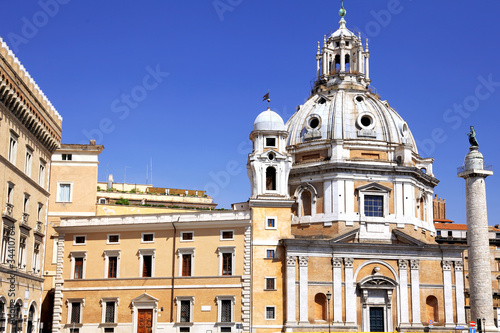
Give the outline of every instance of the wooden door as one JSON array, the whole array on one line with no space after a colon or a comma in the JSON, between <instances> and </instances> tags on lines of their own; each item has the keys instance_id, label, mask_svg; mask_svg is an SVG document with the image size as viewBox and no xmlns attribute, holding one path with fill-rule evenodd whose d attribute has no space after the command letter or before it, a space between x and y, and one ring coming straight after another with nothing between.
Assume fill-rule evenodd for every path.
<instances>
[{"instance_id":1,"label":"wooden door","mask_svg":"<svg viewBox=\"0 0 500 333\"><path fill-rule=\"evenodd\" d=\"M138 326L137 333L151 333L152 331L152 314L153 310L151 309L139 309L138 312Z\"/></svg>"}]
</instances>

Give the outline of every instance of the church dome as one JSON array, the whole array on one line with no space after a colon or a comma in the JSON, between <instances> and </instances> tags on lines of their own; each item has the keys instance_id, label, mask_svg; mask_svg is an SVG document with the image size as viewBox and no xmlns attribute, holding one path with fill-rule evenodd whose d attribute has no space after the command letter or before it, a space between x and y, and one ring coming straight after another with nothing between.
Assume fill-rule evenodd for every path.
<instances>
[{"instance_id":1,"label":"church dome","mask_svg":"<svg viewBox=\"0 0 500 333\"><path fill-rule=\"evenodd\" d=\"M284 122L282 118L275 112L268 108L267 110L260 113L256 118L254 122L253 129L255 131L284 131L286 130Z\"/></svg>"},{"instance_id":2,"label":"church dome","mask_svg":"<svg viewBox=\"0 0 500 333\"><path fill-rule=\"evenodd\" d=\"M332 90L328 94L318 93L312 96L288 121L286 125L289 132L288 145L293 146L299 145L320 140L343 140L344 144L349 143L359 146L378 146L382 145L389 146L410 145L413 152L418 155L416 144L407 124L399 114L391 107L387 101L382 101L375 95L367 90Z\"/></svg>"}]
</instances>

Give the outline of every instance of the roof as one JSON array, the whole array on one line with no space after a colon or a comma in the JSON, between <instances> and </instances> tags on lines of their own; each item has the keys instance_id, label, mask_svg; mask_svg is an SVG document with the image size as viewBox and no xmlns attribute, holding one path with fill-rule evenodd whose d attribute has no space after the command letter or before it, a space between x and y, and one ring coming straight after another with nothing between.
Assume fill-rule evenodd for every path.
<instances>
[{"instance_id":1,"label":"roof","mask_svg":"<svg viewBox=\"0 0 500 333\"><path fill-rule=\"evenodd\" d=\"M435 228L438 230L462 230L466 231L467 229L467 225L465 224L444 223L443 223L434 223Z\"/></svg>"}]
</instances>

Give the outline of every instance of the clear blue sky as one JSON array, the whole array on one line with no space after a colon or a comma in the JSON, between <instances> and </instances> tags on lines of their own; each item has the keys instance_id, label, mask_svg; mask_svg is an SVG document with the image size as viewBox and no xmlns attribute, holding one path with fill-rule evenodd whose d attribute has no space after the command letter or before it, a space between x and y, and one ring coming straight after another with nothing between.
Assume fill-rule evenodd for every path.
<instances>
[{"instance_id":1,"label":"clear blue sky","mask_svg":"<svg viewBox=\"0 0 500 333\"><path fill-rule=\"evenodd\" d=\"M250 145L248 138L255 117L268 106L260 100L270 88L273 108L287 120L294 111L308 96L315 73L315 56L318 39L338 27L339 1L242 0L148 1L43 0L4 2L0 14L0 35L8 43L63 117L63 143L86 143L91 135L106 147L100 158L99 179L105 180L109 171L117 181L123 182L126 168L126 182L145 183L146 167L153 158L153 182L158 187L208 189L220 207L228 208L232 202L247 201L250 191L245 167ZM465 224L465 182L456 176L456 167L461 165L468 148L466 133L470 124L475 126L480 147L488 164L493 164L497 174L487 179L490 224L500 223L500 157L499 153L500 97L500 25L498 21L500 2L488 0L469 1L345 0L347 26L358 30L370 39L372 85L408 122L423 156L435 158L434 172L441 182L435 190L438 195L447 199L449 218Z\"/></svg>"}]
</instances>

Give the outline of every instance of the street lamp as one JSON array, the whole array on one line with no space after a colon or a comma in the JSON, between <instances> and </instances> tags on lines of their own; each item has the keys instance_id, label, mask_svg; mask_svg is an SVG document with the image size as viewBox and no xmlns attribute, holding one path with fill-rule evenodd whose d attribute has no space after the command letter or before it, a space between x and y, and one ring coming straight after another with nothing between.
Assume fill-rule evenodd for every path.
<instances>
[{"instance_id":1,"label":"street lamp","mask_svg":"<svg viewBox=\"0 0 500 333\"><path fill-rule=\"evenodd\" d=\"M328 325L329 333L331 333L330 322L330 302L332 294L331 294L329 290L326 295L327 299L327 304L328 320Z\"/></svg>"}]
</instances>

